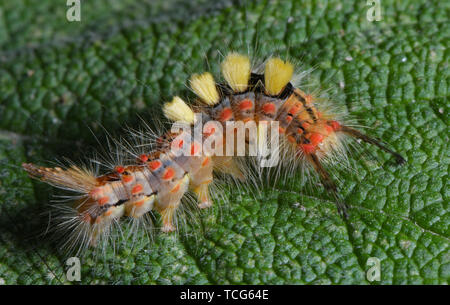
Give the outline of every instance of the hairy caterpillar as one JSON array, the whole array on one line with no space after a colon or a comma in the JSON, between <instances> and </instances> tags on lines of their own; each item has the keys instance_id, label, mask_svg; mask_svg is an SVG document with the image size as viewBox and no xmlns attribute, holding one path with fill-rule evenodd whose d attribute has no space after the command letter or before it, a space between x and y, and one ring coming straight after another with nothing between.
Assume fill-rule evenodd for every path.
<instances>
[{"instance_id":1,"label":"hairy caterpillar","mask_svg":"<svg viewBox=\"0 0 450 305\"><path fill-rule=\"evenodd\" d=\"M112 226L123 216L140 219L152 211L156 211L161 215L163 232L175 231L174 218L188 189L196 195L199 208L207 208L213 204L210 193L210 186L214 179L213 171L230 175L237 179L245 179L245 171L236 161L240 143L234 140L237 135L236 128L226 128L231 123L253 123L257 133L244 133L244 152L251 144L263 142L267 137L267 131L262 126L275 122L270 128L271 134L275 132L279 139L276 153L281 153L283 158L292 161L298 166L307 166L315 171L326 190L334 197L339 213L347 218L347 205L339 198L336 185L323 165L333 154L346 152L342 143L343 137L349 136L377 146L395 157L398 164L406 162L402 156L386 147L381 143L346 125L332 114L322 110L316 98L293 86L291 82L294 71L294 65L275 56L266 61L263 73L256 73L252 68L249 57L233 52L226 56L221 65L224 83L217 83L209 72L193 75L190 80L190 86L198 98L196 105L189 106L178 96L163 106L163 112L167 118L178 123L178 128L155 138L149 151L137 156L132 153L119 164L115 164L110 172L100 175L75 165L64 168L40 167L29 163L23 164L23 168L32 176L59 188L80 194L74 204L74 214L59 223L69 231L68 244L82 246L95 245L99 238L108 234ZM196 135L199 127L200 137Z\"/></svg>"}]
</instances>

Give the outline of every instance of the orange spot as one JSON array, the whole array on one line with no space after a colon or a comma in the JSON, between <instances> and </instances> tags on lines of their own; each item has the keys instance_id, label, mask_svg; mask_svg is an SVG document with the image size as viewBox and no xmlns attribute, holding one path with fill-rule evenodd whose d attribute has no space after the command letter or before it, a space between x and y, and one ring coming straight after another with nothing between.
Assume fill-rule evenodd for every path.
<instances>
[{"instance_id":1,"label":"orange spot","mask_svg":"<svg viewBox=\"0 0 450 305\"><path fill-rule=\"evenodd\" d=\"M137 194L141 192L142 192L143 188L144 187L140 184L136 184L132 189L132 194Z\"/></svg>"},{"instance_id":2,"label":"orange spot","mask_svg":"<svg viewBox=\"0 0 450 305\"><path fill-rule=\"evenodd\" d=\"M298 112L299 108L299 106L295 105L288 111L289 114L294 115Z\"/></svg>"},{"instance_id":3,"label":"orange spot","mask_svg":"<svg viewBox=\"0 0 450 305\"><path fill-rule=\"evenodd\" d=\"M299 128L297 130L298 135L299 134L303 134L303 129Z\"/></svg>"},{"instance_id":4,"label":"orange spot","mask_svg":"<svg viewBox=\"0 0 450 305\"><path fill-rule=\"evenodd\" d=\"M300 146L304 153L306 154L310 154L315 152L316 147L312 144L301 144Z\"/></svg>"},{"instance_id":5,"label":"orange spot","mask_svg":"<svg viewBox=\"0 0 450 305\"><path fill-rule=\"evenodd\" d=\"M208 165L210 160L209 157L205 157L205 158L202 163L202 166L207 166Z\"/></svg>"},{"instance_id":6,"label":"orange spot","mask_svg":"<svg viewBox=\"0 0 450 305\"><path fill-rule=\"evenodd\" d=\"M99 187L98 188L94 188L94 189L89 192L91 193L89 193L91 197L95 198L101 196L103 193L103 189Z\"/></svg>"},{"instance_id":7,"label":"orange spot","mask_svg":"<svg viewBox=\"0 0 450 305\"><path fill-rule=\"evenodd\" d=\"M295 137L291 136L289 136L287 137L289 142L294 143L296 143L296 141Z\"/></svg>"},{"instance_id":8,"label":"orange spot","mask_svg":"<svg viewBox=\"0 0 450 305\"><path fill-rule=\"evenodd\" d=\"M112 213L112 209L108 209L105 213L104 215L106 216L110 216Z\"/></svg>"},{"instance_id":9,"label":"orange spot","mask_svg":"<svg viewBox=\"0 0 450 305\"><path fill-rule=\"evenodd\" d=\"M335 131L334 130L332 127L333 126L325 125L325 129L327 133L328 134L330 134Z\"/></svg>"},{"instance_id":10,"label":"orange spot","mask_svg":"<svg viewBox=\"0 0 450 305\"><path fill-rule=\"evenodd\" d=\"M339 122L335 121L331 121L331 125L334 131L337 131L341 129L341 126Z\"/></svg>"},{"instance_id":11,"label":"orange spot","mask_svg":"<svg viewBox=\"0 0 450 305\"><path fill-rule=\"evenodd\" d=\"M293 117L288 115L289 116L286 116L285 120L289 123L292 121Z\"/></svg>"},{"instance_id":12,"label":"orange spot","mask_svg":"<svg viewBox=\"0 0 450 305\"><path fill-rule=\"evenodd\" d=\"M208 136L214 134L215 132L215 128L211 126L206 127L204 128L204 132L203 133Z\"/></svg>"},{"instance_id":13,"label":"orange spot","mask_svg":"<svg viewBox=\"0 0 450 305\"><path fill-rule=\"evenodd\" d=\"M148 160L148 156L144 154L140 155L139 159L143 162L146 162Z\"/></svg>"},{"instance_id":14,"label":"orange spot","mask_svg":"<svg viewBox=\"0 0 450 305\"><path fill-rule=\"evenodd\" d=\"M103 197L98 200L98 204L101 205L103 205L109 202L109 197L107 196L105 196Z\"/></svg>"},{"instance_id":15,"label":"orange spot","mask_svg":"<svg viewBox=\"0 0 450 305\"><path fill-rule=\"evenodd\" d=\"M123 166L117 166L115 169L116 172L120 174L122 174L124 171L125 170Z\"/></svg>"},{"instance_id":16,"label":"orange spot","mask_svg":"<svg viewBox=\"0 0 450 305\"><path fill-rule=\"evenodd\" d=\"M175 193L179 191L180 187L180 184L177 184L171 191L171 193Z\"/></svg>"},{"instance_id":17,"label":"orange spot","mask_svg":"<svg viewBox=\"0 0 450 305\"><path fill-rule=\"evenodd\" d=\"M172 178L175 174L175 171L172 169L174 168L168 167L165 172L163 176L164 181L165 180L168 180Z\"/></svg>"},{"instance_id":18,"label":"orange spot","mask_svg":"<svg viewBox=\"0 0 450 305\"><path fill-rule=\"evenodd\" d=\"M181 139L178 139L174 140L172 148L174 146L178 148L182 148L184 141Z\"/></svg>"},{"instance_id":19,"label":"orange spot","mask_svg":"<svg viewBox=\"0 0 450 305\"><path fill-rule=\"evenodd\" d=\"M279 127L279 133L282 134L285 132L285 129L281 127Z\"/></svg>"},{"instance_id":20,"label":"orange spot","mask_svg":"<svg viewBox=\"0 0 450 305\"><path fill-rule=\"evenodd\" d=\"M269 114L274 114L276 110L276 106L272 103L267 103L263 105L262 109L264 113Z\"/></svg>"},{"instance_id":21,"label":"orange spot","mask_svg":"<svg viewBox=\"0 0 450 305\"><path fill-rule=\"evenodd\" d=\"M219 120L223 122L228 120L232 117L233 113L232 109L230 108L227 108L223 109L219 118Z\"/></svg>"},{"instance_id":22,"label":"orange spot","mask_svg":"<svg viewBox=\"0 0 450 305\"><path fill-rule=\"evenodd\" d=\"M306 130L310 127L310 124L306 122L304 122L304 124L303 122L301 126Z\"/></svg>"},{"instance_id":23,"label":"orange spot","mask_svg":"<svg viewBox=\"0 0 450 305\"><path fill-rule=\"evenodd\" d=\"M324 138L323 135L322 135L318 133L312 133L310 137L311 144L315 146L316 146L323 141Z\"/></svg>"},{"instance_id":24,"label":"orange spot","mask_svg":"<svg viewBox=\"0 0 450 305\"><path fill-rule=\"evenodd\" d=\"M240 102L239 107L240 110L243 111L248 110L253 108L253 103L252 101L248 99L244 99L244 100Z\"/></svg>"},{"instance_id":25,"label":"orange spot","mask_svg":"<svg viewBox=\"0 0 450 305\"><path fill-rule=\"evenodd\" d=\"M134 203L134 204L136 207L140 207L144 204L145 200L143 199L141 200L140 200Z\"/></svg>"},{"instance_id":26,"label":"orange spot","mask_svg":"<svg viewBox=\"0 0 450 305\"><path fill-rule=\"evenodd\" d=\"M134 178L132 177L134 176L128 175L124 175L123 177L122 175L122 180L124 183L128 183L132 182Z\"/></svg>"},{"instance_id":27,"label":"orange spot","mask_svg":"<svg viewBox=\"0 0 450 305\"><path fill-rule=\"evenodd\" d=\"M195 143L191 144L191 154L192 156L196 155L199 150L199 145Z\"/></svg>"},{"instance_id":28,"label":"orange spot","mask_svg":"<svg viewBox=\"0 0 450 305\"><path fill-rule=\"evenodd\" d=\"M159 160L154 160L148 163L148 167L153 171L157 170L160 166L161 168L162 162Z\"/></svg>"}]
</instances>

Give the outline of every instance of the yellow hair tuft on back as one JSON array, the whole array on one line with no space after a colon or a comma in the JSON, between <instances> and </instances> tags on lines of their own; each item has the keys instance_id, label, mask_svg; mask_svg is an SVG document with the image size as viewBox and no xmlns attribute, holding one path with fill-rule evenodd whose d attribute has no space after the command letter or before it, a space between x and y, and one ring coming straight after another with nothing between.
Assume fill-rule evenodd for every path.
<instances>
[{"instance_id":1,"label":"yellow hair tuft on back","mask_svg":"<svg viewBox=\"0 0 450 305\"><path fill-rule=\"evenodd\" d=\"M190 85L193 91L200 97L201 101L208 105L216 105L219 101L219 94L216 88L216 84L213 77L211 73L207 72L201 74L193 74L190 80Z\"/></svg>"},{"instance_id":2,"label":"yellow hair tuft on back","mask_svg":"<svg viewBox=\"0 0 450 305\"><path fill-rule=\"evenodd\" d=\"M228 54L224 60L221 65L223 75L228 84L234 92L244 92L247 88L250 77L251 71L250 59L248 57L235 52L233 52Z\"/></svg>"},{"instance_id":3,"label":"yellow hair tuft on back","mask_svg":"<svg viewBox=\"0 0 450 305\"><path fill-rule=\"evenodd\" d=\"M290 62L284 61L279 58L270 58L266 64L264 77L265 79L265 91L270 95L278 95L290 81L292 77L293 73L293 66Z\"/></svg>"},{"instance_id":4,"label":"yellow hair tuft on back","mask_svg":"<svg viewBox=\"0 0 450 305\"><path fill-rule=\"evenodd\" d=\"M194 113L190 107L179 97L175 96L170 103L169 101L163 105L163 112L165 116L169 119L173 121L182 121L190 124L194 124Z\"/></svg>"}]
</instances>

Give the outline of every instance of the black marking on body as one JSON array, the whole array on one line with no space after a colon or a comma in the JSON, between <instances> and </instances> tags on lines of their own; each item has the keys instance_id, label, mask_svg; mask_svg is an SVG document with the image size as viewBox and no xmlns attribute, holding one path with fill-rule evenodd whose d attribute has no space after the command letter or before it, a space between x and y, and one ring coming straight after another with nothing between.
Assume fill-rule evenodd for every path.
<instances>
[{"instance_id":1,"label":"black marking on body","mask_svg":"<svg viewBox=\"0 0 450 305\"><path fill-rule=\"evenodd\" d=\"M120 200L113 205L115 206L119 206L123 204L129 200L127 199L122 199Z\"/></svg>"},{"instance_id":2,"label":"black marking on body","mask_svg":"<svg viewBox=\"0 0 450 305\"><path fill-rule=\"evenodd\" d=\"M259 92L261 92L256 89L259 88L258 84L264 84L264 75L262 74L251 73L250 79L249 82L249 91L251 90Z\"/></svg>"},{"instance_id":3,"label":"black marking on body","mask_svg":"<svg viewBox=\"0 0 450 305\"><path fill-rule=\"evenodd\" d=\"M307 104L305 99L300 95L297 92L293 91L293 94L299 99L303 106L306 110L310 116L313 120L315 122L317 122L318 118L315 116L314 112L310 106L308 105Z\"/></svg>"}]
</instances>

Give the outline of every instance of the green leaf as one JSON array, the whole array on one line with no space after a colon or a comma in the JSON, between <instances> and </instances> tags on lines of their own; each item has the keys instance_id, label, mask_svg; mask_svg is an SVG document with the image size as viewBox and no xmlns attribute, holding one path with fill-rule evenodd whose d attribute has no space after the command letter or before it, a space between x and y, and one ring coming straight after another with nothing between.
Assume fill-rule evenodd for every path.
<instances>
[{"instance_id":1,"label":"green leaf","mask_svg":"<svg viewBox=\"0 0 450 305\"><path fill-rule=\"evenodd\" d=\"M262 56L278 49L301 63L303 69L316 68L311 77L347 108L348 112L365 125L374 128L369 133L382 138L408 159L403 167L392 166L389 156L372 147L367 150L378 157L382 166L357 156L354 174L336 169L340 182L340 191L351 208L349 220L340 219L333 204L319 185L311 194L303 192L299 177L294 177L287 183L265 189L255 198L246 191L224 190L231 203L201 213L198 226L188 226L178 234L157 234L151 242L146 239L128 240L115 253L110 249L97 261L90 250L82 260L81 283L218 284L280 284L289 283L312 284L330 283L343 284L448 284L450 277L449 225L450 221L448 168L450 163L448 143L449 34L448 19L450 7L447 1L382 1L382 21L370 23L366 18L368 7L364 1L250 1L225 1L220 5L205 1L125 1L112 5L110 1L82 1L82 21L69 23L65 18L66 6L52 1L35 0L0 5L0 284L67 283L65 257L41 236L37 243L33 236L45 231L46 221L39 214L51 198L51 188L29 179L19 165L26 161L41 163L65 156L76 159L95 143L90 129L100 138L106 130L115 134L124 123L135 124L139 115L150 119L165 98L175 94L187 94L184 84L191 73L205 70L204 54L208 55L211 70L218 71L219 51L242 44L257 45ZM381 281L368 282L366 275L370 256L381 261Z\"/></svg>"}]
</instances>

